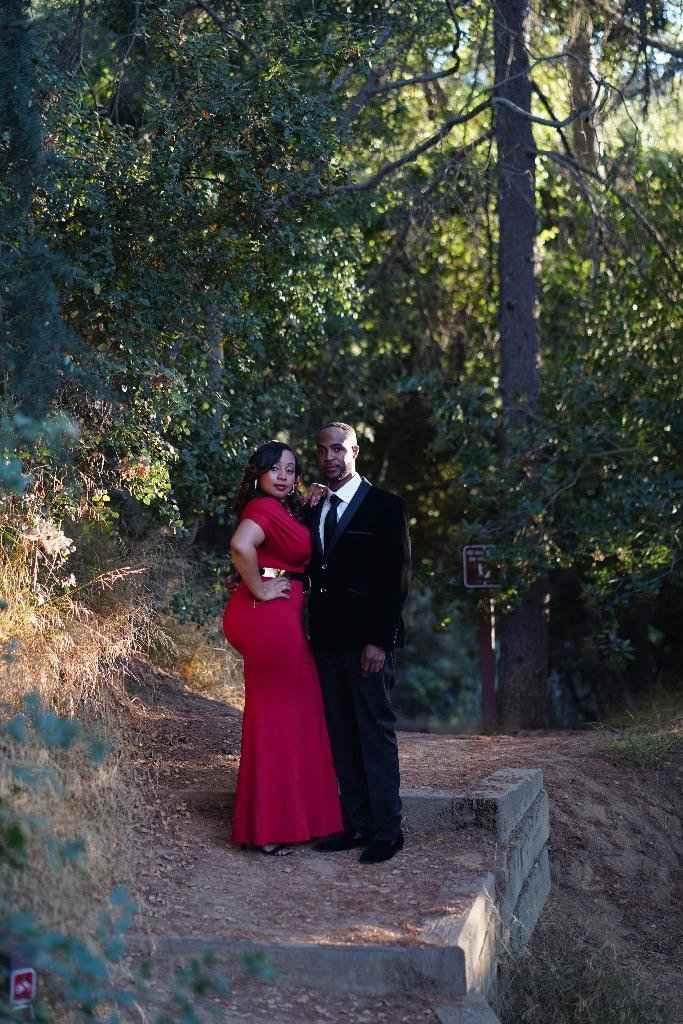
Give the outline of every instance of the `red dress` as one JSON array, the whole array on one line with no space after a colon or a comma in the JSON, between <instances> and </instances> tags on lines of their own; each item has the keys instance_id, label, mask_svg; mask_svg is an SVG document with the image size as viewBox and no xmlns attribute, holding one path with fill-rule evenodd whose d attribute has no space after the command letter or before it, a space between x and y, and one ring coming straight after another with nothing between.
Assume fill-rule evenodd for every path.
<instances>
[{"instance_id":1,"label":"red dress","mask_svg":"<svg viewBox=\"0 0 683 1024\"><path fill-rule=\"evenodd\" d=\"M245 697L241 754L231 838L237 844L297 843L343 830L337 785L316 666L303 630L303 583L291 580L290 598L257 602L242 582L227 603L223 621L225 637L244 657ZM250 500L241 516L257 523L265 533L265 542L257 549L259 566L281 568L298 573L305 572L312 552L309 530L291 516L276 498L263 497Z\"/></svg>"}]
</instances>

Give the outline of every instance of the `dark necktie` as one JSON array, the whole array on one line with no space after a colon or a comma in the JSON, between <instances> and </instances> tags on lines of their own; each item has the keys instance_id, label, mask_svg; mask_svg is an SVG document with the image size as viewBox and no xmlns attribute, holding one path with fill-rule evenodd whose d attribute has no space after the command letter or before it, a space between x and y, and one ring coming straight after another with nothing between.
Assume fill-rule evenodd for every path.
<instances>
[{"instance_id":1,"label":"dark necktie","mask_svg":"<svg viewBox=\"0 0 683 1024\"><path fill-rule=\"evenodd\" d=\"M323 541L324 553L328 552L332 537L335 531L337 523L337 508L341 500L337 495L332 494L329 499L329 506L323 526Z\"/></svg>"}]
</instances>

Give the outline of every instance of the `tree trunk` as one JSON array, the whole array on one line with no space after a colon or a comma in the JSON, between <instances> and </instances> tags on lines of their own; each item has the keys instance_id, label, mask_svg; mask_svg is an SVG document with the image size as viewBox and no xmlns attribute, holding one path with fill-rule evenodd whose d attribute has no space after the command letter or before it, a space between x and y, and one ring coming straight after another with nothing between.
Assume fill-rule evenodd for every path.
<instances>
[{"instance_id":1,"label":"tree trunk","mask_svg":"<svg viewBox=\"0 0 683 1024\"><path fill-rule=\"evenodd\" d=\"M542 728L547 726L549 720L547 624L544 607L547 589L545 580L539 580L532 586L518 606L511 612L501 618L499 630L499 673L497 697L498 719L499 728L507 731L523 728Z\"/></svg>"},{"instance_id":2,"label":"tree trunk","mask_svg":"<svg viewBox=\"0 0 683 1024\"><path fill-rule=\"evenodd\" d=\"M571 107L576 110L588 108L591 103L594 85L591 75L592 54L591 43L593 27L589 9L581 3L576 5L570 14L569 33L567 53L571 55L568 65L571 85ZM574 153L579 164L591 170L596 170L598 155L597 138L591 114L573 121L572 128Z\"/></svg>"},{"instance_id":3,"label":"tree trunk","mask_svg":"<svg viewBox=\"0 0 683 1024\"><path fill-rule=\"evenodd\" d=\"M537 404L539 385L539 347L535 314L536 293L534 263L534 249L537 230L534 181L534 142L530 120L502 103L496 103L495 125L498 160L499 277L499 324L501 351L501 388L505 437L505 457L513 463L521 451L530 426L529 415ZM544 611L545 583L536 582L516 609L501 619L499 628L500 648L498 701L499 723L504 729L545 726L547 717L547 632ZM506 99L525 112L531 111L531 87L525 37L528 8L525 0L498 0L495 9L495 98Z\"/></svg>"}]
</instances>

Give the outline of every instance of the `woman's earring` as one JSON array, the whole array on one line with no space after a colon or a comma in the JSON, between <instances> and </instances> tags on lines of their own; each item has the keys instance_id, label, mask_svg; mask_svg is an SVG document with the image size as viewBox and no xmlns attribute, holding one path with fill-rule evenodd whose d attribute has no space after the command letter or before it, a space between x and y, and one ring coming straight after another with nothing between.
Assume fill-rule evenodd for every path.
<instances>
[{"instance_id":1,"label":"woman's earring","mask_svg":"<svg viewBox=\"0 0 683 1024\"><path fill-rule=\"evenodd\" d=\"M256 478L254 481L254 491L257 491L258 487L258 481Z\"/></svg>"}]
</instances>

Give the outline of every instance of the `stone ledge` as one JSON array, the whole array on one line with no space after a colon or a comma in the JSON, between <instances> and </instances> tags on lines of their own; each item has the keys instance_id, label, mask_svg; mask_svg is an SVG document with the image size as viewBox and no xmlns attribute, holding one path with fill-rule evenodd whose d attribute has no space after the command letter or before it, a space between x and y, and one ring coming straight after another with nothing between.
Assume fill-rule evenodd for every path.
<instances>
[{"instance_id":1,"label":"stone ledge","mask_svg":"<svg viewBox=\"0 0 683 1024\"><path fill-rule=\"evenodd\" d=\"M476 994L465 996L458 1004L433 1007L440 1024L500 1024L499 1019L483 996Z\"/></svg>"},{"instance_id":2,"label":"stone ledge","mask_svg":"<svg viewBox=\"0 0 683 1024\"><path fill-rule=\"evenodd\" d=\"M422 990L454 997L466 994L465 953L457 946L438 946L434 945L410 947L370 946L340 946L321 944L285 944L239 940L204 939L193 937L176 937L159 941L154 952L170 959L181 957L209 955L233 968L246 956L258 954L276 971L281 984L296 986L313 986L329 992L342 991L377 994Z\"/></svg>"},{"instance_id":3,"label":"stone ledge","mask_svg":"<svg viewBox=\"0 0 683 1024\"><path fill-rule=\"evenodd\" d=\"M498 907L504 926L508 925L523 887L538 858L548 841L550 833L549 816L549 804L546 792L542 790L506 843L499 844L496 851L496 871Z\"/></svg>"},{"instance_id":4,"label":"stone ledge","mask_svg":"<svg viewBox=\"0 0 683 1024\"><path fill-rule=\"evenodd\" d=\"M459 814L459 802L462 798L460 794L450 791L433 790L426 788L401 790L402 809L404 825L410 832L425 832L466 827L467 822Z\"/></svg>"},{"instance_id":5,"label":"stone ledge","mask_svg":"<svg viewBox=\"0 0 683 1024\"><path fill-rule=\"evenodd\" d=\"M489 991L495 966L495 956L497 921L495 897L495 880L492 873L481 878L469 908L462 914L451 914L427 919L419 937L423 942L461 948L464 956L465 984L464 991Z\"/></svg>"},{"instance_id":6,"label":"stone ledge","mask_svg":"<svg viewBox=\"0 0 683 1024\"><path fill-rule=\"evenodd\" d=\"M405 823L410 830L421 832L447 828L481 827L494 834L499 842L507 842L543 790L543 774L541 769L501 769L485 779L477 789L467 793L422 788L401 790Z\"/></svg>"},{"instance_id":7,"label":"stone ledge","mask_svg":"<svg viewBox=\"0 0 683 1024\"><path fill-rule=\"evenodd\" d=\"M513 955L525 946L540 916L551 889L550 866L548 848L544 847L528 875L514 909L509 924L504 927L503 937L507 940Z\"/></svg>"},{"instance_id":8,"label":"stone ledge","mask_svg":"<svg viewBox=\"0 0 683 1024\"><path fill-rule=\"evenodd\" d=\"M506 842L543 789L542 769L501 769L485 779L477 789L469 793L421 788L401 790L405 823L408 830L422 832L448 828L458 829L474 825L494 833L499 842ZM193 788L173 792L175 801L210 806L230 806L234 798L234 792L219 793L203 788Z\"/></svg>"},{"instance_id":9,"label":"stone ledge","mask_svg":"<svg viewBox=\"0 0 683 1024\"><path fill-rule=\"evenodd\" d=\"M463 798L459 798L462 818L473 818L473 823L478 824L494 832L499 842L506 842L543 789L543 773L541 769L501 769L485 779L480 787Z\"/></svg>"}]
</instances>

